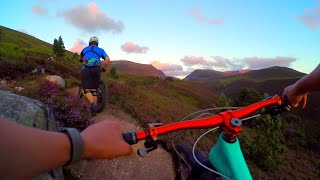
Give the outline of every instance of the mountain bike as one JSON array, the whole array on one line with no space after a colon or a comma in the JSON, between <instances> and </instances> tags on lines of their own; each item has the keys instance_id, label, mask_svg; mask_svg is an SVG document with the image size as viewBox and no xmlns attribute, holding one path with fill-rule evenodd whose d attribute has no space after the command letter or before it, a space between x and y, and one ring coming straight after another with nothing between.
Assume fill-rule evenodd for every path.
<instances>
[{"instance_id":1,"label":"mountain bike","mask_svg":"<svg viewBox=\"0 0 320 180\"><path fill-rule=\"evenodd\" d=\"M101 80L100 80L98 89L96 90L97 94L97 103L96 112L98 113L102 112L106 104L107 100L107 91L105 83ZM85 96L84 89L83 90L82 85L80 85L78 89L78 97L81 98Z\"/></svg>"},{"instance_id":2,"label":"mountain bike","mask_svg":"<svg viewBox=\"0 0 320 180\"><path fill-rule=\"evenodd\" d=\"M289 111L291 108L286 102L286 98L276 95L248 106L233 110L229 110L221 112L215 115L204 118L187 120L164 125L158 123L149 125L149 128L142 131L136 131L124 133L123 137L126 142L131 145L138 143L138 141L145 140L144 144L146 149L138 149L137 154L140 156L144 156L155 149L164 142L180 134L182 130L191 129L196 129L213 128L200 136L194 144L192 150L192 154L196 162L203 168L220 176L224 179L252 179L251 175L242 153L239 142L237 137L241 134L242 130L243 121L265 114L276 115L283 112ZM216 144L211 149L209 153L209 160L204 163L205 159L201 156L201 152L196 152L196 145L201 138L218 127L224 131L220 135ZM159 139L158 136L177 131L180 131L180 132L170 137ZM259 114L254 114L260 110ZM184 149L188 147L180 147Z\"/></svg>"}]
</instances>

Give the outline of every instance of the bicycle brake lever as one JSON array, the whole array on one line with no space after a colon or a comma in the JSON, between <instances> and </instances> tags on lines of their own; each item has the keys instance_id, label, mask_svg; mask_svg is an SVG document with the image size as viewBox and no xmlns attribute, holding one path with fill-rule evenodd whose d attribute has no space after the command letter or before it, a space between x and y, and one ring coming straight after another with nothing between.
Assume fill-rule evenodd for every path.
<instances>
[{"instance_id":1,"label":"bicycle brake lever","mask_svg":"<svg viewBox=\"0 0 320 180\"><path fill-rule=\"evenodd\" d=\"M148 153L156 149L157 149L157 144L156 146L146 149L139 149L137 150L137 154L141 157L145 157Z\"/></svg>"},{"instance_id":2,"label":"bicycle brake lever","mask_svg":"<svg viewBox=\"0 0 320 180\"><path fill-rule=\"evenodd\" d=\"M263 112L262 114L270 114L272 116L278 115L278 114L289 111L291 110L291 106L290 105L286 103L283 103L279 106L273 106Z\"/></svg>"}]
</instances>

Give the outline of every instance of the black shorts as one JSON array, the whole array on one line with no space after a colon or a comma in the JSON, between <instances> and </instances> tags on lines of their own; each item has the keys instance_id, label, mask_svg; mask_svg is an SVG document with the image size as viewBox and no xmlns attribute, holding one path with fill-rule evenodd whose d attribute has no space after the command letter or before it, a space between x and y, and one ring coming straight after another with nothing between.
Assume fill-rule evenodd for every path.
<instances>
[{"instance_id":1,"label":"black shorts","mask_svg":"<svg viewBox=\"0 0 320 180\"><path fill-rule=\"evenodd\" d=\"M82 71L82 88L85 89L97 89L99 86L100 79L101 69L100 67L96 67L92 68L84 68Z\"/></svg>"}]
</instances>

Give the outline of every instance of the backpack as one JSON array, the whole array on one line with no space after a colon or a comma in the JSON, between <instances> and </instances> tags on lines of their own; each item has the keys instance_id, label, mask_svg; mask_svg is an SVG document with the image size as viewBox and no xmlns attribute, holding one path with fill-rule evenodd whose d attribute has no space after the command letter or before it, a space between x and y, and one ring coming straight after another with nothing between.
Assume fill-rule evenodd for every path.
<instances>
[{"instance_id":1,"label":"backpack","mask_svg":"<svg viewBox=\"0 0 320 180\"><path fill-rule=\"evenodd\" d=\"M97 67L101 66L100 59L101 55L94 51L94 46L93 46L90 48L92 49L83 54L83 58L87 53L91 52L96 53L94 54L98 55L99 59L93 58L84 58L83 61L83 65L86 67L90 68Z\"/></svg>"}]
</instances>

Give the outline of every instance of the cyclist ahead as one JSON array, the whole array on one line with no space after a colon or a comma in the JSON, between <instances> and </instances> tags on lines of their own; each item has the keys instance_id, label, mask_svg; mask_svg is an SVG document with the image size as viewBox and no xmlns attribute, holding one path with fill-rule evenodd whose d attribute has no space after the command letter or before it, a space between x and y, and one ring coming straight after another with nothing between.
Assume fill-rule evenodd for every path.
<instances>
[{"instance_id":1,"label":"cyclist ahead","mask_svg":"<svg viewBox=\"0 0 320 180\"><path fill-rule=\"evenodd\" d=\"M82 51L80 55L80 62L83 62L82 69L82 87L84 90L85 96L90 103L91 105L91 110L94 115L96 110L97 104L97 88L99 87L100 77L101 71L105 72L108 65L110 61L109 57L103 49L98 47L99 41L99 40L96 36L92 36L89 40L89 46L85 47ZM105 63L102 68L100 59L105 59Z\"/></svg>"}]
</instances>

